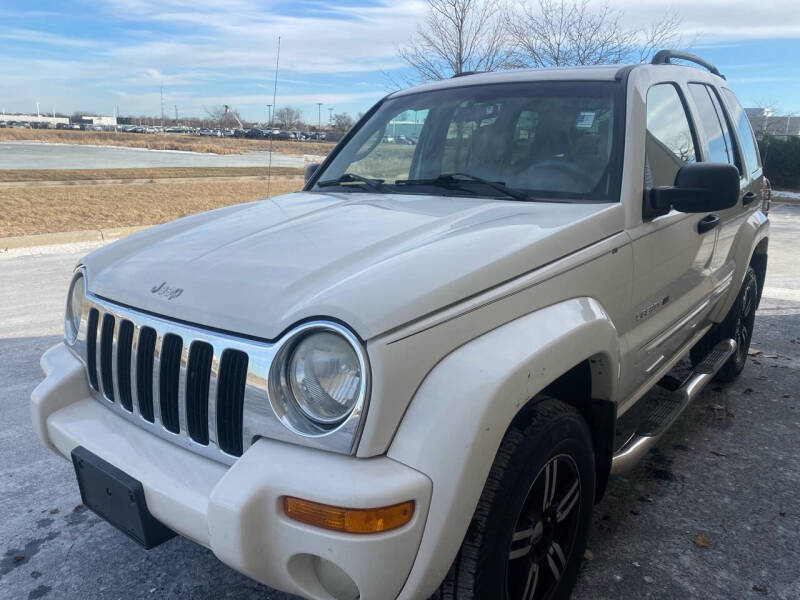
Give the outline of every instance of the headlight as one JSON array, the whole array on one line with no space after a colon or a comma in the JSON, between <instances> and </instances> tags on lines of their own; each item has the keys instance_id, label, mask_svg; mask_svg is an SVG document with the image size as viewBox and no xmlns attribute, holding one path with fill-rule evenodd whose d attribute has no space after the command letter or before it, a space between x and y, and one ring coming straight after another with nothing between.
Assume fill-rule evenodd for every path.
<instances>
[{"instance_id":1,"label":"headlight","mask_svg":"<svg viewBox=\"0 0 800 600\"><path fill-rule=\"evenodd\" d=\"M330 447L331 435L337 433L337 447L341 442L345 451L350 450L357 436L360 420L366 407L369 388L369 367L366 353L359 339L348 329L336 323L319 321L302 324L287 334L273 360L268 374L268 399L277 417L289 430L306 437L327 437L326 447Z\"/></svg>"},{"instance_id":2,"label":"headlight","mask_svg":"<svg viewBox=\"0 0 800 600\"><path fill-rule=\"evenodd\" d=\"M325 425L338 423L350 414L360 395L362 375L358 357L350 344L338 334L332 332L324 331L311 334L301 339L291 352L287 365L286 377L292 397L303 414L312 421Z\"/></svg>"},{"instance_id":3,"label":"headlight","mask_svg":"<svg viewBox=\"0 0 800 600\"><path fill-rule=\"evenodd\" d=\"M83 310L83 304L85 296L85 281L82 273L78 273L73 279L68 293L65 320L65 337L66 341L69 345L73 345L77 338L79 332Z\"/></svg>"}]
</instances>

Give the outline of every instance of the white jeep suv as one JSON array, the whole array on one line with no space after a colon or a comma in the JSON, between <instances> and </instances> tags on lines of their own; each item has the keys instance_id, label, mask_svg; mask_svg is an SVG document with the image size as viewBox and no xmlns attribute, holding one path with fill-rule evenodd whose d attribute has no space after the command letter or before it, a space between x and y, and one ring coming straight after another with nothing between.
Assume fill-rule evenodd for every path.
<instances>
[{"instance_id":1,"label":"white jeep suv","mask_svg":"<svg viewBox=\"0 0 800 600\"><path fill-rule=\"evenodd\" d=\"M376 104L320 165L310 166L304 191L204 213L161 225L96 251L79 261L67 300L64 340L41 358L46 377L32 394L32 420L43 442L73 462L84 503L148 548L177 533L211 549L223 562L261 582L311 599L534 599L566 596L576 579L594 505L610 477L635 465L709 380L730 381L744 368L767 263L768 223L759 154L744 111L718 70L693 56L662 50L650 64L475 74L393 93ZM688 353L694 368L679 380L667 374ZM657 384L668 390L647 411L639 401ZM704 68L669 64L677 57ZM387 143L388 136L411 139L409 144Z\"/></svg>"}]
</instances>

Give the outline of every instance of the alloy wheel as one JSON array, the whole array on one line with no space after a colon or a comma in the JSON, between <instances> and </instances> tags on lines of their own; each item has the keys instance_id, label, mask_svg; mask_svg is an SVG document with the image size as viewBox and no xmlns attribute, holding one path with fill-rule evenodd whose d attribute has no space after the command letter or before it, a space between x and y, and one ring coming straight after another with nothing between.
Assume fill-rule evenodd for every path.
<instances>
[{"instance_id":1,"label":"alloy wheel","mask_svg":"<svg viewBox=\"0 0 800 600\"><path fill-rule=\"evenodd\" d=\"M538 473L529 490L512 536L506 571L506 600L536 600L549 598L557 587L565 570L574 545L579 523L581 488L578 467L570 455L560 454L551 458Z\"/></svg>"}]
</instances>

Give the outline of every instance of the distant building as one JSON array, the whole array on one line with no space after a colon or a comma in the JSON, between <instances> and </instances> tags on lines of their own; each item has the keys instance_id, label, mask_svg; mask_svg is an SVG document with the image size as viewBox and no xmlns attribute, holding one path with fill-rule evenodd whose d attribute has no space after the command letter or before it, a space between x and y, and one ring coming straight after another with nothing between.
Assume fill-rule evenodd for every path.
<instances>
[{"instance_id":1,"label":"distant building","mask_svg":"<svg viewBox=\"0 0 800 600\"><path fill-rule=\"evenodd\" d=\"M10 114L0 113L0 121L9 122L20 122L34 124L38 125L40 127L55 128L59 124L69 124L69 117L58 117L42 115Z\"/></svg>"},{"instance_id":2,"label":"distant building","mask_svg":"<svg viewBox=\"0 0 800 600\"><path fill-rule=\"evenodd\" d=\"M114 127L118 124L117 117L109 116L82 115L79 122L84 125L92 125L104 127Z\"/></svg>"},{"instance_id":3,"label":"distant building","mask_svg":"<svg viewBox=\"0 0 800 600\"><path fill-rule=\"evenodd\" d=\"M770 135L780 137L800 136L800 116L795 116L787 115L781 116L773 115L772 109L768 108L757 107L755 108L746 108L745 111L757 136Z\"/></svg>"}]
</instances>

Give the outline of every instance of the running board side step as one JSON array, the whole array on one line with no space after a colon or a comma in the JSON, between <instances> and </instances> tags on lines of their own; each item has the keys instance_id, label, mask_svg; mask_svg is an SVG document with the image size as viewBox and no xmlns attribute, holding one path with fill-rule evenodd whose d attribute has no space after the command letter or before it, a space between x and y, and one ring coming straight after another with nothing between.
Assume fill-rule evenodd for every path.
<instances>
[{"instance_id":1,"label":"running board side step","mask_svg":"<svg viewBox=\"0 0 800 600\"><path fill-rule=\"evenodd\" d=\"M712 350L693 370L680 387L670 394L669 398L658 405L639 426L636 431L626 443L612 456L611 476L622 474L633 468L657 442L694 399L712 379L736 350L736 342L730 338L718 343Z\"/></svg>"}]
</instances>

